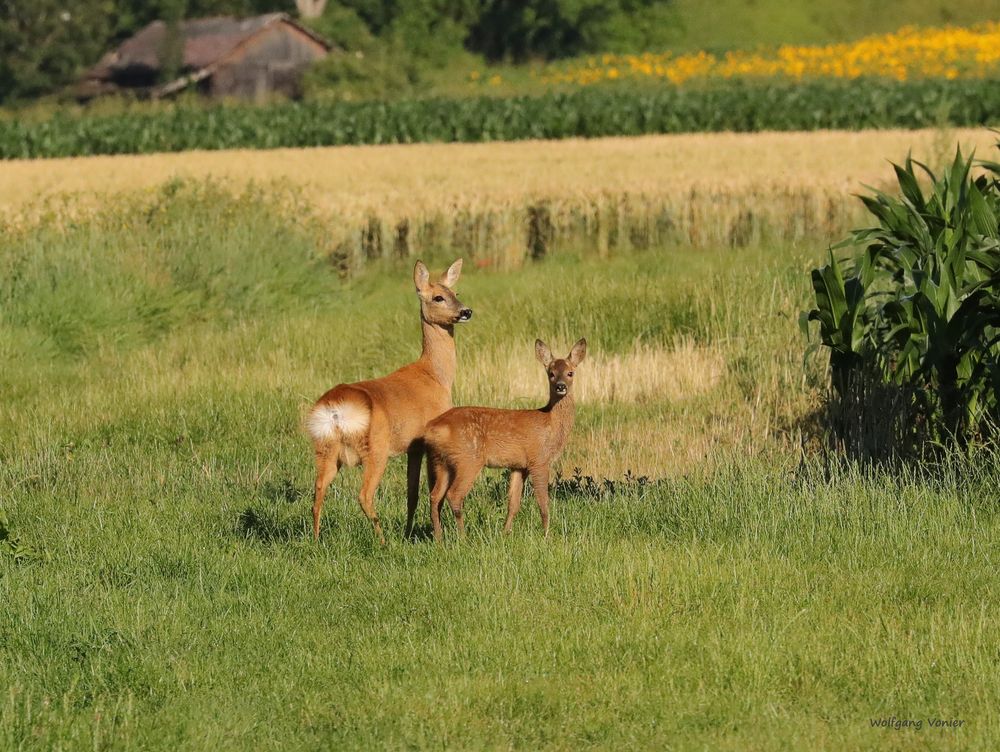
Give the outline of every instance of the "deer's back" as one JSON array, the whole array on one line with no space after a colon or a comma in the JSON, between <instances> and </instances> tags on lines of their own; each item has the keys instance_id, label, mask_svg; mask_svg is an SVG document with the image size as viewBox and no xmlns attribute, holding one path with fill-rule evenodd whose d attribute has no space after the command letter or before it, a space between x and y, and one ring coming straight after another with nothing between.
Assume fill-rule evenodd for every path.
<instances>
[{"instance_id":1,"label":"deer's back","mask_svg":"<svg viewBox=\"0 0 1000 752\"><path fill-rule=\"evenodd\" d=\"M537 410L508 410L478 407L458 407L447 411L430 422L425 433L425 439L431 452L453 464L464 462L501 468L525 468L535 464L547 462L545 447L549 421L545 414Z\"/></svg>"},{"instance_id":2,"label":"deer's back","mask_svg":"<svg viewBox=\"0 0 1000 752\"><path fill-rule=\"evenodd\" d=\"M339 385L320 398L320 402L334 400L339 394L360 392L367 396L373 413L379 413L379 423L387 426L390 452L396 454L406 451L413 441L421 437L428 421L446 411L451 405L451 393L419 364L413 363L383 377L349 384Z\"/></svg>"}]
</instances>

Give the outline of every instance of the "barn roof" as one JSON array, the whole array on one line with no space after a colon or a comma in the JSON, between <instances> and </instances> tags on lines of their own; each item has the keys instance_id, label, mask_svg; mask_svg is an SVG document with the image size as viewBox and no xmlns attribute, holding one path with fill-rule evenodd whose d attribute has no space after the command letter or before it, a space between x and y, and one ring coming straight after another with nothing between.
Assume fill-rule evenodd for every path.
<instances>
[{"instance_id":1,"label":"barn roof","mask_svg":"<svg viewBox=\"0 0 1000 752\"><path fill-rule=\"evenodd\" d=\"M249 18L217 17L182 21L179 25L179 34L183 44L181 68L186 71L198 71L210 68L219 63L250 39L266 28L278 23L289 24L329 50L331 46L327 41L307 28L298 24L285 13L272 13ZM162 21L154 21L121 44L117 49L107 54L87 75L88 79L109 79L117 72L129 70L159 71L162 66L161 55L167 39L167 24Z\"/></svg>"}]
</instances>

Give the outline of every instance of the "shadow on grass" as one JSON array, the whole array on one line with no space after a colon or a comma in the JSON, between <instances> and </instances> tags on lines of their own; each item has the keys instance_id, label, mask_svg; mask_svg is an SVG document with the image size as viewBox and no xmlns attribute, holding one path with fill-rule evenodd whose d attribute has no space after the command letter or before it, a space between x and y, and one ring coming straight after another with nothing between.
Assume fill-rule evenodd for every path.
<instances>
[{"instance_id":1,"label":"shadow on grass","mask_svg":"<svg viewBox=\"0 0 1000 752\"><path fill-rule=\"evenodd\" d=\"M303 499L308 495L306 490L298 487L288 478L284 478L276 481L269 481L261 486L261 495L265 501L276 503L282 502L289 503L295 503Z\"/></svg>"},{"instance_id":2,"label":"shadow on grass","mask_svg":"<svg viewBox=\"0 0 1000 752\"><path fill-rule=\"evenodd\" d=\"M238 514L234 531L237 537L264 543L284 543L303 538L310 533L305 514L297 511L293 513L288 509L292 505L298 504L306 498L307 492L294 484L290 479L284 478L262 484L259 489L255 502Z\"/></svg>"},{"instance_id":3,"label":"shadow on grass","mask_svg":"<svg viewBox=\"0 0 1000 752\"><path fill-rule=\"evenodd\" d=\"M236 535L241 538L266 543L285 543L301 539L307 532L304 527L303 520L298 518L280 519L274 514L260 511L250 506L239 514L236 524Z\"/></svg>"},{"instance_id":4,"label":"shadow on grass","mask_svg":"<svg viewBox=\"0 0 1000 752\"><path fill-rule=\"evenodd\" d=\"M564 477L558 474L549 490L552 494L562 496L573 496L593 500L612 501L623 496L640 494L657 484L646 476L638 476L629 471L620 479L583 475L580 468L576 467L572 476Z\"/></svg>"},{"instance_id":5,"label":"shadow on grass","mask_svg":"<svg viewBox=\"0 0 1000 752\"><path fill-rule=\"evenodd\" d=\"M405 539L407 542L416 544L429 543L433 543L433 527L429 524L423 525L419 524L415 524L411 535Z\"/></svg>"}]
</instances>

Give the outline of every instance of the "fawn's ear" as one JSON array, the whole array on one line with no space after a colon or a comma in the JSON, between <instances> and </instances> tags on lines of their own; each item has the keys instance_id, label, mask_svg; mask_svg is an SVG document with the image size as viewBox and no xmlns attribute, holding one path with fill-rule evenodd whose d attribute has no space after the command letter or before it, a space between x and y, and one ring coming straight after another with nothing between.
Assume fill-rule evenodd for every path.
<instances>
[{"instance_id":1,"label":"fawn's ear","mask_svg":"<svg viewBox=\"0 0 1000 752\"><path fill-rule=\"evenodd\" d=\"M449 288L453 288L459 279L463 262L462 258L455 261L441 277L440 283Z\"/></svg>"},{"instance_id":2,"label":"fawn's ear","mask_svg":"<svg viewBox=\"0 0 1000 752\"><path fill-rule=\"evenodd\" d=\"M587 351L587 344L586 339L581 338L573 347L567 359L575 366L578 366L585 359Z\"/></svg>"},{"instance_id":3,"label":"fawn's ear","mask_svg":"<svg viewBox=\"0 0 1000 752\"><path fill-rule=\"evenodd\" d=\"M547 368L553 360L551 352L548 346L540 340L536 338L535 349L536 357L543 366Z\"/></svg>"},{"instance_id":4,"label":"fawn's ear","mask_svg":"<svg viewBox=\"0 0 1000 752\"><path fill-rule=\"evenodd\" d=\"M418 260L415 265L413 278L416 289L418 293L423 293L429 288L429 279L430 277L428 269L422 261Z\"/></svg>"}]
</instances>

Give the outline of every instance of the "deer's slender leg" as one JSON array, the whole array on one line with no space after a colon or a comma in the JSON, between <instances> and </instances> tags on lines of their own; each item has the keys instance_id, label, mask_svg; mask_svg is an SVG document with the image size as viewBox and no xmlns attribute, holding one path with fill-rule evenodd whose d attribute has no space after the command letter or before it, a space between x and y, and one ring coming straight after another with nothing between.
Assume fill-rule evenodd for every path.
<instances>
[{"instance_id":1,"label":"deer's slender leg","mask_svg":"<svg viewBox=\"0 0 1000 752\"><path fill-rule=\"evenodd\" d=\"M424 447L422 442L418 441L411 446L407 453L407 520L405 532L405 538L411 538L413 531L414 520L419 498L419 486L421 466L424 453Z\"/></svg>"},{"instance_id":2,"label":"deer's slender leg","mask_svg":"<svg viewBox=\"0 0 1000 752\"><path fill-rule=\"evenodd\" d=\"M479 468L472 472L457 474L450 486L446 495L455 518L458 535L463 538L465 534L463 506L465 498L471 489L478 474Z\"/></svg>"},{"instance_id":3,"label":"deer's slender leg","mask_svg":"<svg viewBox=\"0 0 1000 752\"><path fill-rule=\"evenodd\" d=\"M548 537L549 521L549 496L548 487L550 471L548 466L539 466L530 469L529 474L532 482L540 513L544 535Z\"/></svg>"},{"instance_id":4,"label":"deer's slender leg","mask_svg":"<svg viewBox=\"0 0 1000 752\"><path fill-rule=\"evenodd\" d=\"M450 481L450 475L447 467L437 466L431 471L432 464L429 462L429 473L433 472L434 478L434 484L430 494L430 509L434 539L439 542L443 539L442 529L440 519L440 512Z\"/></svg>"},{"instance_id":5,"label":"deer's slender leg","mask_svg":"<svg viewBox=\"0 0 1000 752\"><path fill-rule=\"evenodd\" d=\"M512 523L520 508L522 500L524 480L525 474L523 470L516 469L511 471L509 482L507 516L504 528L504 533L510 533L512 529Z\"/></svg>"},{"instance_id":6,"label":"deer's slender leg","mask_svg":"<svg viewBox=\"0 0 1000 752\"><path fill-rule=\"evenodd\" d=\"M376 512L375 503L375 496L377 488L384 473L388 459L385 453L371 453L365 460L362 485L359 497L359 503L364 513L372 523L376 535L380 543L384 544L385 540L380 522Z\"/></svg>"},{"instance_id":7,"label":"deer's slender leg","mask_svg":"<svg viewBox=\"0 0 1000 752\"><path fill-rule=\"evenodd\" d=\"M328 442L316 448L316 475L313 513L314 539L318 541L322 509L327 489L337 475L340 465L340 447L339 442Z\"/></svg>"}]
</instances>

